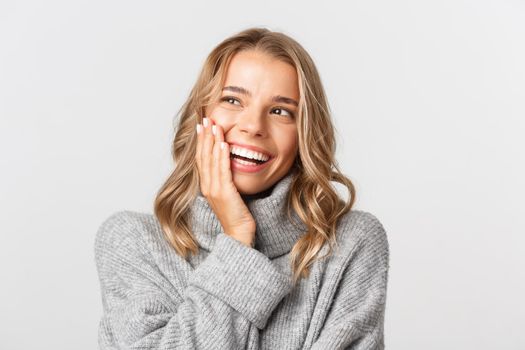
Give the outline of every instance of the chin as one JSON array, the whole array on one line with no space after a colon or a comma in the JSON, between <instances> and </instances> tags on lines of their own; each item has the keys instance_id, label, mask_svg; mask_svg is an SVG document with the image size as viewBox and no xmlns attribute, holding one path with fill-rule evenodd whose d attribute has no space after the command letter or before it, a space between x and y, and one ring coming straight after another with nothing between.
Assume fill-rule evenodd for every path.
<instances>
[{"instance_id":1,"label":"chin","mask_svg":"<svg viewBox=\"0 0 525 350\"><path fill-rule=\"evenodd\" d=\"M235 181L234 179L234 184L241 195L253 195L258 193L264 190L266 188L259 181L251 179L247 179L243 181Z\"/></svg>"},{"instance_id":2,"label":"chin","mask_svg":"<svg viewBox=\"0 0 525 350\"><path fill-rule=\"evenodd\" d=\"M271 172L271 171L265 174L258 174L260 175L238 173L234 172L232 175L232 179L235 186L240 194L245 196L261 194L262 196L266 195L265 191L271 189L274 184L288 172ZM291 167L287 167L288 170Z\"/></svg>"}]
</instances>

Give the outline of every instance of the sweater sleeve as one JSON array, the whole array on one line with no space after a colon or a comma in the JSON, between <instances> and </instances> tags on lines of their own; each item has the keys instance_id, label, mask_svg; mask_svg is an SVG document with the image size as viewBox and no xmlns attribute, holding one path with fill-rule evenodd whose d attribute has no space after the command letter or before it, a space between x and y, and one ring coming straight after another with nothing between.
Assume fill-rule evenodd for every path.
<instances>
[{"instance_id":1,"label":"sweater sleeve","mask_svg":"<svg viewBox=\"0 0 525 350\"><path fill-rule=\"evenodd\" d=\"M384 320L386 301L389 261L389 247L386 232L380 222L371 213L366 213L369 222L366 226L350 254L350 258L336 291L333 302L319 336L312 346L312 350L329 349L374 350L384 349Z\"/></svg>"},{"instance_id":2,"label":"sweater sleeve","mask_svg":"<svg viewBox=\"0 0 525 350\"><path fill-rule=\"evenodd\" d=\"M157 267L151 253L147 250L141 237L129 223L131 219L122 217L127 212L120 212L105 221L98 230L95 242L95 259L100 282L103 308L103 314L99 324L99 349L235 349L246 347L249 338L258 337L258 329L264 328L271 313L285 295L289 293L292 287L290 277L280 272L265 255L222 233L217 236L214 248L207 257L192 273L182 297L168 292L170 283Z\"/></svg>"}]
</instances>

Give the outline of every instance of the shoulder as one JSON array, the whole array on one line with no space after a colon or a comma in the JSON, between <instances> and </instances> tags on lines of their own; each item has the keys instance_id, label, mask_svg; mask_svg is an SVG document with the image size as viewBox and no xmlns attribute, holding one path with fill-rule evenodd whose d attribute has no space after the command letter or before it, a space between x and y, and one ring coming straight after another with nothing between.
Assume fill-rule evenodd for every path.
<instances>
[{"instance_id":1,"label":"shoulder","mask_svg":"<svg viewBox=\"0 0 525 350\"><path fill-rule=\"evenodd\" d=\"M369 212L362 210L353 209L339 219L338 230L345 236L349 235L358 236L361 238L378 239L386 239L386 231L382 223L377 216Z\"/></svg>"},{"instance_id":2,"label":"shoulder","mask_svg":"<svg viewBox=\"0 0 525 350\"><path fill-rule=\"evenodd\" d=\"M353 209L340 218L337 231L338 243L343 246L343 249L348 252L360 249L371 249L388 259L389 251L389 244L386 230L384 226L377 216L369 212L362 210Z\"/></svg>"},{"instance_id":3,"label":"shoulder","mask_svg":"<svg viewBox=\"0 0 525 350\"><path fill-rule=\"evenodd\" d=\"M151 235L156 223L153 215L151 214L128 210L122 210L113 213L103 219L96 232L94 245L96 253L103 250L115 250L124 245L131 246L129 245L137 246L142 245L147 237Z\"/></svg>"}]
</instances>

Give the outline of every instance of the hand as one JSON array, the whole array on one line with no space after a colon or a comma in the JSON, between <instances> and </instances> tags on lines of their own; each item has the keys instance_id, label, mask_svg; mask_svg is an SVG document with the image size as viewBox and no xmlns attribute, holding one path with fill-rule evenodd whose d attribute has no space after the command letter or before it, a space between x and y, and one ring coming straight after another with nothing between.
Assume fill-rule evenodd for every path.
<instances>
[{"instance_id":1,"label":"hand","mask_svg":"<svg viewBox=\"0 0 525 350\"><path fill-rule=\"evenodd\" d=\"M232 180L232 175L230 167L230 152L228 143L224 142L224 137L222 127L216 124L214 126L212 120L204 117L203 122L204 126L198 123L197 140L196 161L199 174L201 192L207 200L222 226L225 234L227 234L247 245L252 246L255 239L256 224L254 219L248 208L242 199ZM216 131L213 136L212 125Z\"/></svg>"}]
</instances>

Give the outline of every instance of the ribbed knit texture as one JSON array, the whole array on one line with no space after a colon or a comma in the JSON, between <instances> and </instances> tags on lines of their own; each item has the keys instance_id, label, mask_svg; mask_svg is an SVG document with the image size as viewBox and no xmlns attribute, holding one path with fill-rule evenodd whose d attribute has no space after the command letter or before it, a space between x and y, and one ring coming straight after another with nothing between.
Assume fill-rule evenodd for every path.
<instances>
[{"instance_id":1,"label":"ribbed knit texture","mask_svg":"<svg viewBox=\"0 0 525 350\"><path fill-rule=\"evenodd\" d=\"M293 223L287 219L284 209L292 176L290 172L262 196L243 196L257 224L255 245L252 249L224 233L218 220L205 198L199 193L191 209L193 233L200 245L199 254L186 260L179 256L164 237L158 221L154 215L126 210L114 213L104 220L97 232L94 244L96 264L100 282L103 309L98 335L100 349L375 349L384 349L384 321L389 263L389 247L384 227L373 214L354 209L339 221L337 232L338 248L328 257L314 262L309 276L293 287L289 253L295 242L304 234L304 227L294 212ZM320 257L328 252L328 245L324 245Z\"/></svg>"}]
</instances>

